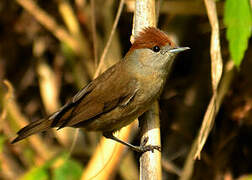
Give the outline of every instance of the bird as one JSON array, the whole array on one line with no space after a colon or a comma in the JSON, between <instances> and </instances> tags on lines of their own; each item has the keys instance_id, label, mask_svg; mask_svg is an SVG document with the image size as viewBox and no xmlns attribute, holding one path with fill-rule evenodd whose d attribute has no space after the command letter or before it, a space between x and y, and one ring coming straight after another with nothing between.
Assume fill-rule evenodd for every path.
<instances>
[{"instance_id":1,"label":"bird","mask_svg":"<svg viewBox=\"0 0 252 180\"><path fill-rule=\"evenodd\" d=\"M144 145L136 146L129 143L125 142L114 136L114 132L129 124L148 110L153 103L158 99L164 87L168 75L176 55L181 52L191 48L187 47L178 47L170 39L166 33L154 27L147 27L142 30L136 38L134 42L122 60L112 66L107 70L92 81L73 96L70 101L57 111L47 117L30 123L17 132L17 136L11 143L15 143L33 134L45 131L51 128L56 128L60 129L66 127L82 128L88 131L95 131L102 132L104 137L114 140L127 146L136 151L141 152L152 151L155 149L160 150L160 146L148 145Z\"/></svg>"}]
</instances>

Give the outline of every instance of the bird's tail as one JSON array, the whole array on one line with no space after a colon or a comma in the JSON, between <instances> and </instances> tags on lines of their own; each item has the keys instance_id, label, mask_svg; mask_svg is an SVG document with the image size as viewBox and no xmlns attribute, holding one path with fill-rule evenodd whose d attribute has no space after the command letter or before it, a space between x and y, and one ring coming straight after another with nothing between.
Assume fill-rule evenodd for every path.
<instances>
[{"instance_id":1,"label":"bird's tail","mask_svg":"<svg viewBox=\"0 0 252 180\"><path fill-rule=\"evenodd\" d=\"M15 143L31 135L36 133L45 131L50 128L52 122L51 119L39 119L41 120L34 121L29 124L17 132L17 136L18 135L12 142L13 143Z\"/></svg>"}]
</instances>

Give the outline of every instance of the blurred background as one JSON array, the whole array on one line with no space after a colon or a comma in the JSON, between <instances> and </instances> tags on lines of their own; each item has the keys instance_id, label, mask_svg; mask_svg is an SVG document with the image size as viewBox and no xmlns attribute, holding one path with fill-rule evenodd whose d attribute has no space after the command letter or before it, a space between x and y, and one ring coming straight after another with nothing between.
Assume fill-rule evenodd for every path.
<instances>
[{"instance_id":1,"label":"blurred background","mask_svg":"<svg viewBox=\"0 0 252 180\"><path fill-rule=\"evenodd\" d=\"M38 134L14 145L10 144L18 130L29 122L48 116L64 104L69 101L71 97L92 80L107 41L108 41L120 2L115 0L53 0L49 1L41 0L0 0L0 7L0 175L0 179L85 179L83 174L99 142L101 134L86 132L80 130L77 138L75 129L66 128L59 131L53 130ZM169 34L172 40L180 46L188 46L192 49L182 53L177 57L163 93L159 101L161 125L162 157L163 179L178 179L184 170L184 164L201 124L212 94L210 49L211 29L203 0L175 0L165 1L157 1L159 14L158 27ZM224 66L224 71L231 66L224 82L228 81L224 97L211 132L202 151L200 160L196 160L191 179L221 179L230 180L239 178L244 179L252 179L252 73L252 48L250 34L243 43L245 47L240 63L235 62L236 66L232 65L228 39L226 33L228 25L225 20L225 1L217 1L217 10L220 29L221 50ZM113 38L103 62L101 70L103 71L121 59L131 46L130 39L132 29L134 5L134 0L126 0ZM116 167L109 172L109 179L117 179L128 180L138 179L138 163L139 154L127 149L123 149ZM131 130L130 137L132 144L139 144L137 122ZM251 24L251 7L249 6L250 16L248 20ZM77 144L71 149L74 140ZM231 12L238 16L238 12Z\"/></svg>"}]
</instances>

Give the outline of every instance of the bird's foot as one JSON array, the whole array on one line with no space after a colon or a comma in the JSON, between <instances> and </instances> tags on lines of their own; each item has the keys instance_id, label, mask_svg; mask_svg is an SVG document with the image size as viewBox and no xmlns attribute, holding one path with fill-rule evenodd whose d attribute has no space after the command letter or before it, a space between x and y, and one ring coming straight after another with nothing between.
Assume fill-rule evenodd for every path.
<instances>
[{"instance_id":1,"label":"bird's foot","mask_svg":"<svg viewBox=\"0 0 252 180\"><path fill-rule=\"evenodd\" d=\"M148 141L149 138L147 137L145 137L142 144L141 145L136 148L138 148L138 152L143 153L149 151L154 152L155 149L161 152L161 147L156 145L146 145Z\"/></svg>"}]
</instances>

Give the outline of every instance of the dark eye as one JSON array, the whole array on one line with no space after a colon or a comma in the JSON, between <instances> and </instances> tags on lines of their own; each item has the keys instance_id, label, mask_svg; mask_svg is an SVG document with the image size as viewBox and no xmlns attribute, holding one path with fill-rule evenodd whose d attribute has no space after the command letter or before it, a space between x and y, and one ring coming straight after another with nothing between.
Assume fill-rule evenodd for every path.
<instances>
[{"instance_id":1,"label":"dark eye","mask_svg":"<svg viewBox=\"0 0 252 180\"><path fill-rule=\"evenodd\" d=\"M160 47L159 46L155 46L151 49L155 52L159 52L160 51Z\"/></svg>"}]
</instances>

